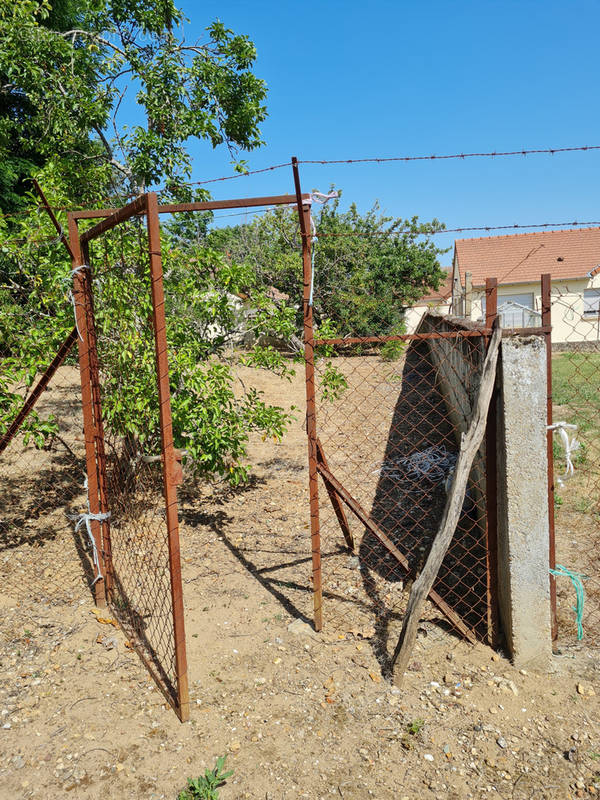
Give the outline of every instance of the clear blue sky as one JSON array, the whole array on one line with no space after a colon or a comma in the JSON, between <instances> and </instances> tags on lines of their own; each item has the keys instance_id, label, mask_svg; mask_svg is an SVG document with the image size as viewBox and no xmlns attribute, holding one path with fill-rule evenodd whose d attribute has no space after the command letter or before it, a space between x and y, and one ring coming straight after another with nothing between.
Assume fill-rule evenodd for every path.
<instances>
[{"instance_id":1,"label":"clear blue sky","mask_svg":"<svg viewBox=\"0 0 600 800\"><path fill-rule=\"evenodd\" d=\"M259 54L254 71L268 83L268 118L261 128L267 145L247 156L251 170L287 160L291 157L332 159L600 144L600 105L598 101L600 6L597 2L538 0L495 2L413 2L330 0L302 4L285 0L208 0L202 3L188 0L180 4L191 21L187 27L188 39L202 38L204 28L217 17L237 33L246 33L255 43ZM333 183L343 190L345 202L354 201L365 211L377 199L390 215L441 219L447 226L600 220L598 185L600 151L591 153L383 165L333 165L302 168L303 189L326 189ZM294 191L290 169L211 185L214 198L270 194ZM229 153L203 145L192 145L195 181L231 173ZM454 235L445 235L439 242L451 246Z\"/></svg>"}]
</instances>

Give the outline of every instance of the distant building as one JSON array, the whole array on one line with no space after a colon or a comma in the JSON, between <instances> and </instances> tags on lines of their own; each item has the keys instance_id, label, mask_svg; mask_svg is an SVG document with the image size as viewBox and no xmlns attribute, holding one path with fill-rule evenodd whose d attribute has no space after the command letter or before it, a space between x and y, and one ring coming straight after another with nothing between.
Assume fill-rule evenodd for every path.
<instances>
[{"instance_id":1,"label":"distant building","mask_svg":"<svg viewBox=\"0 0 600 800\"><path fill-rule=\"evenodd\" d=\"M438 289L425 295L413 306L406 309L404 319L407 333L411 334L415 332L424 314L428 311L435 310L443 314L449 314L452 298L452 267L442 268L446 274L443 282Z\"/></svg>"},{"instance_id":2,"label":"distant building","mask_svg":"<svg viewBox=\"0 0 600 800\"><path fill-rule=\"evenodd\" d=\"M498 309L503 328L535 327L541 325L541 292L540 277L544 272L551 275L552 297L552 342L558 344L589 342L600 342L600 228L583 228L456 240L455 244L451 283L452 288L451 313L477 321L485 319L485 279L490 277L498 279Z\"/></svg>"}]
</instances>

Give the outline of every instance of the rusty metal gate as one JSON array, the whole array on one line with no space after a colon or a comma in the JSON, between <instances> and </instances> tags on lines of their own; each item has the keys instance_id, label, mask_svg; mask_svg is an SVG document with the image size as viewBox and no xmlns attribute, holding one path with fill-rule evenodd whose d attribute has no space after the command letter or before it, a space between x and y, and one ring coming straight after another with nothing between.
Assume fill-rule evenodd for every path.
<instances>
[{"instance_id":1,"label":"rusty metal gate","mask_svg":"<svg viewBox=\"0 0 600 800\"><path fill-rule=\"evenodd\" d=\"M94 541L95 593L98 605L107 602L163 694L182 720L189 718L189 706L176 488L182 470L173 443L167 350L165 308L157 198L148 193L79 234L78 219L101 214L76 212L69 215L69 235L73 258L74 300L81 381L89 511L85 520ZM126 397L133 398L137 408L120 409ZM118 315L106 313L111 301L117 303ZM142 380L136 401L135 380Z\"/></svg>"},{"instance_id":2,"label":"rusty metal gate","mask_svg":"<svg viewBox=\"0 0 600 800\"><path fill-rule=\"evenodd\" d=\"M496 310L496 286L489 283L486 324L461 324L428 315L422 322L417 334L409 335L380 328L373 336L346 329L324 336L314 329L313 308L318 309L322 280L312 273L310 206L301 202L297 168L295 173L303 241L304 287L304 323L314 619L318 631L326 623L360 635L368 629L384 655L392 627L399 626L407 599L407 584L418 574L440 522L466 422L470 414ZM496 487L495 418L489 421L490 434L475 460L457 532L429 598L448 623L467 639L497 642ZM334 291L344 292L344 286L336 286Z\"/></svg>"}]
</instances>

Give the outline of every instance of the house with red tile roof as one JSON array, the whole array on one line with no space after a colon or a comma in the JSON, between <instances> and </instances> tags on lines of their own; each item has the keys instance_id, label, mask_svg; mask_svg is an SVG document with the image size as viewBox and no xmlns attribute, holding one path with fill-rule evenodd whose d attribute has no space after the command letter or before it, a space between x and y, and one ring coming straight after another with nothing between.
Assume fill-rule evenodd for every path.
<instances>
[{"instance_id":1,"label":"house with red tile roof","mask_svg":"<svg viewBox=\"0 0 600 800\"><path fill-rule=\"evenodd\" d=\"M503 327L534 327L541 324L541 274L550 273L552 283L552 342L557 343L600 342L600 227L537 232L456 240L451 277L452 292L451 313L477 320L485 318L485 282L488 277L498 279L498 309Z\"/></svg>"},{"instance_id":2,"label":"house with red tile roof","mask_svg":"<svg viewBox=\"0 0 600 800\"><path fill-rule=\"evenodd\" d=\"M422 318L427 311L434 310L443 314L449 314L452 298L452 267L442 268L446 274L444 279L439 288L426 294L413 306L406 309L404 320L406 327L406 332L410 334L415 333Z\"/></svg>"}]
</instances>

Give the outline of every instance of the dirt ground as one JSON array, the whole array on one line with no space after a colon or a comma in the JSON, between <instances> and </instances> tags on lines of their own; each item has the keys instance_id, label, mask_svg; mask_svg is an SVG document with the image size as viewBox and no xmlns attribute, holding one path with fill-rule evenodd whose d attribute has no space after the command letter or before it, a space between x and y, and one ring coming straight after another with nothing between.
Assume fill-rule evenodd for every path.
<instances>
[{"instance_id":1,"label":"dirt ground","mask_svg":"<svg viewBox=\"0 0 600 800\"><path fill-rule=\"evenodd\" d=\"M325 630L317 635L309 625L312 605L305 432L300 418L282 443L252 441L251 455L256 466L251 484L235 493L185 487L181 499L181 533L188 656L192 703L191 722L179 724L120 630L99 621L82 573L81 551L67 528L52 537L59 520L46 511L47 535L14 541L0 556L0 798L113 798L117 800L174 800L188 777L196 777L225 753L234 775L221 790L222 800L316 798L417 800L442 797L507 799L592 797L600 793L600 653L569 637L562 641L549 674L531 674L515 669L501 653L459 640L429 607L402 690L382 678L380 643L375 641L374 623L362 609L359 624L351 617L328 625L328 609L336 604L324 593ZM252 380L271 400L303 407L304 384L300 373L289 385L260 372ZM50 470L46 454L31 453L19 485L28 477L27 492L41 487L39 474ZM24 528L31 524L31 509L21 508ZM54 484L55 494L66 493L68 484ZM11 487L13 504L24 501Z\"/></svg>"}]
</instances>

